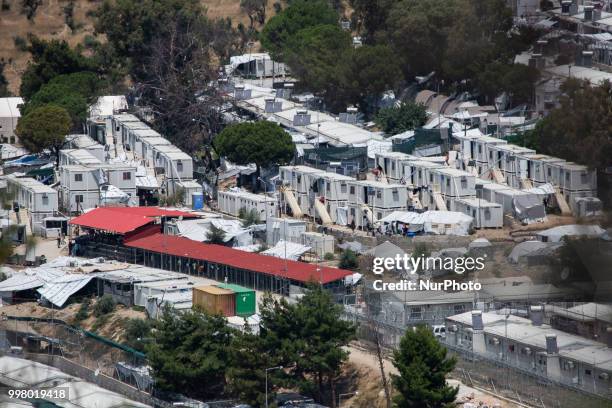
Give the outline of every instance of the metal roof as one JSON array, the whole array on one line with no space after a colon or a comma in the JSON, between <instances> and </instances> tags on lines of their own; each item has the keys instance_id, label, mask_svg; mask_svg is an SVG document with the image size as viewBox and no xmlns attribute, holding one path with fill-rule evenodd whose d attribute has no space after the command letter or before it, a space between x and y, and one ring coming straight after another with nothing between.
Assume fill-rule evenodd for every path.
<instances>
[{"instance_id":1,"label":"metal roof","mask_svg":"<svg viewBox=\"0 0 612 408\"><path fill-rule=\"evenodd\" d=\"M157 207L104 207L93 209L82 215L72 219L69 224L78 225L83 227L123 234L133 231L138 228L153 222L155 217L174 217L197 218L197 215L182 211L164 209Z\"/></svg>"},{"instance_id":2,"label":"metal roof","mask_svg":"<svg viewBox=\"0 0 612 408\"><path fill-rule=\"evenodd\" d=\"M124 245L154 252L201 260L230 266L236 268L275 276L306 283L312 280L324 283L334 282L352 274L352 272L346 270L324 266L319 268L316 265L271 257L254 253L250 253L223 246L196 242L183 237L156 234L130 241Z\"/></svg>"},{"instance_id":3,"label":"metal roof","mask_svg":"<svg viewBox=\"0 0 612 408\"><path fill-rule=\"evenodd\" d=\"M547 325L534 326L530 319L510 315L506 321L506 315L489 312L481 314L485 333L502 338L507 338L542 350L546 350L546 335L551 334L556 335L559 352L560 356L594 366L604 370L612 371L612 350L602 343L554 329ZM471 327L472 323L471 311L449 317L446 320L457 322Z\"/></svg>"}]
</instances>

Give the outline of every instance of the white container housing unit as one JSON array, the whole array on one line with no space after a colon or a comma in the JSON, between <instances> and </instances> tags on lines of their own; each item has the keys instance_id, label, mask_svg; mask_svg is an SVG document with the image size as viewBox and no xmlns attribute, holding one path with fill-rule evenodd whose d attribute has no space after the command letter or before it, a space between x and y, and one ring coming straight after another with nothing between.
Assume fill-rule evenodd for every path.
<instances>
[{"instance_id":1,"label":"white container housing unit","mask_svg":"<svg viewBox=\"0 0 612 408\"><path fill-rule=\"evenodd\" d=\"M414 188L427 186L433 183L433 175L432 170L445 167L441 164L429 161L421 160L411 160L404 164L404 168L403 172L406 185Z\"/></svg>"},{"instance_id":2,"label":"white container housing unit","mask_svg":"<svg viewBox=\"0 0 612 408\"><path fill-rule=\"evenodd\" d=\"M69 165L60 167L60 201L63 209L72 213L100 206L113 205L134 205L136 194L136 167L127 165L107 163L103 165L95 166Z\"/></svg>"},{"instance_id":3,"label":"white container housing unit","mask_svg":"<svg viewBox=\"0 0 612 408\"><path fill-rule=\"evenodd\" d=\"M465 171L448 167L441 167L429 170L429 179L428 188L420 190L419 198L423 206L433 210L449 211L453 206L453 201L459 198L468 198L475 197L475 176Z\"/></svg>"},{"instance_id":4,"label":"white container housing unit","mask_svg":"<svg viewBox=\"0 0 612 408\"><path fill-rule=\"evenodd\" d=\"M159 145L154 147L155 155L155 167L158 174L164 174L167 179L177 179L188 180L193 179L193 161L191 157L178 148L172 145Z\"/></svg>"},{"instance_id":5,"label":"white container housing unit","mask_svg":"<svg viewBox=\"0 0 612 408\"><path fill-rule=\"evenodd\" d=\"M115 143L120 144L124 144L124 140L123 136L124 134L123 129L127 123L142 123L141 120L134 115L130 114L120 114L114 115L110 118L112 133Z\"/></svg>"},{"instance_id":6,"label":"white container housing unit","mask_svg":"<svg viewBox=\"0 0 612 408\"><path fill-rule=\"evenodd\" d=\"M277 214L277 198L261 194L254 194L243 190L235 191L229 190L231 191L220 191L218 194L218 201L219 211L238 217L242 208L247 211L256 211L259 217L259 220L263 222L269 217L275 217Z\"/></svg>"},{"instance_id":7,"label":"white container housing unit","mask_svg":"<svg viewBox=\"0 0 612 408\"><path fill-rule=\"evenodd\" d=\"M501 204L491 202L477 198L462 198L454 200L452 211L460 212L470 216L474 219L474 228L499 228L503 227L503 208Z\"/></svg>"},{"instance_id":8,"label":"white container housing unit","mask_svg":"<svg viewBox=\"0 0 612 408\"><path fill-rule=\"evenodd\" d=\"M518 164L520 178L529 180L533 186L538 186L549 183L554 185L558 182L553 177L553 165L559 163L565 162L565 160L546 155L534 153L531 153L518 156L519 166Z\"/></svg>"},{"instance_id":9,"label":"white container housing unit","mask_svg":"<svg viewBox=\"0 0 612 408\"><path fill-rule=\"evenodd\" d=\"M489 149L493 146L506 144L508 143L504 140L489 136L480 136L480 135L464 137L456 134L453 136L460 140L460 160L464 169L466 170L470 167L475 167L480 175L489 165Z\"/></svg>"},{"instance_id":10,"label":"white container housing unit","mask_svg":"<svg viewBox=\"0 0 612 408\"><path fill-rule=\"evenodd\" d=\"M315 232L305 232L302 236L301 244L311 247L311 251L315 253L320 259L324 258L325 254L329 253L333 254L335 249L335 240L334 236Z\"/></svg>"},{"instance_id":11,"label":"white container housing unit","mask_svg":"<svg viewBox=\"0 0 612 408\"><path fill-rule=\"evenodd\" d=\"M106 160L106 151L104 146L93 139L87 135L81 134L77 135L69 135L66 137L68 146L71 149L79 149L88 151L93 156L102 162Z\"/></svg>"},{"instance_id":12,"label":"white container housing unit","mask_svg":"<svg viewBox=\"0 0 612 408\"><path fill-rule=\"evenodd\" d=\"M297 243L302 242L302 238L308 229L305 221L288 218L268 217L266 220L266 244L271 247L277 244L280 240L284 240Z\"/></svg>"},{"instance_id":13,"label":"white container housing unit","mask_svg":"<svg viewBox=\"0 0 612 408\"><path fill-rule=\"evenodd\" d=\"M336 223L338 216L338 207L346 207L348 199L348 183L355 180L351 177L330 172L323 172L321 173L315 173L307 175L307 178L314 179L313 188L308 195L308 202L309 206L308 213L311 217L319 218L323 224Z\"/></svg>"},{"instance_id":14,"label":"white container housing unit","mask_svg":"<svg viewBox=\"0 0 612 408\"><path fill-rule=\"evenodd\" d=\"M357 228L364 227L368 225L373 226L375 222L394 211L404 211L407 209L408 197L407 187L399 184L388 184L380 182L363 180L365 181L352 181L348 183L349 189L349 196L348 205L349 211L348 224L354 223Z\"/></svg>"},{"instance_id":15,"label":"white container housing unit","mask_svg":"<svg viewBox=\"0 0 612 408\"><path fill-rule=\"evenodd\" d=\"M495 183L483 184L482 189L477 190L478 197L493 203L497 203L501 205L503 210L504 215L513 215L514 213L513 199L518 196L527 195L531 194L505 185Z\"/></svg>"},{"instance_id":16,"label":"white container housing unit","mask_svg":"<svg viewBox=\"0 0 612 408\"><path fill-rule=\"evenodd\" d=\"M83 149L64 149L60 151L60 166L69 165L84 165L86 166L101 165L102 161L95 157L92 153L87 150Z\"/></svg>"},{"instance_id":17,"label":"white container housing unit","mask_svg":"<svg viewBox=\"0 0 612 408\"><path fill-rule=\"evenodd\" d=\"M501 172L501 176L509 186L516 188L520 188L524 185L521 182L520 176L521 172L519 167L520 163L519 157L528 154L535 154L534 150L510 144L497 144L488 147L489 161L489 169L492 170L499 169ZM501 182L503 180L496 180L497 182Z\"/></svg>"},{"instance_id":18,"label":"white container housing unit","mask_svg":"<svg viewBox=\"0 0 612 408\"><path fill-rule=\"evenodd\" d=\"M384 152L375 154L375 166L381 168L387 178L388 182L402 184L405 182L405 173L404 175L405 164L410 160L415 160L415 157L401 152Z\"/></svg>"},{"instance_id":19,"label":"white container housing unit","mask_svg":"<svg viewBox=\"0 0 612 408\"><path fill-rule=\"evenodd\" d=\"M133 152L135 158L144 158L143 145L144 140L151 138L163 138L158 132L150 128L146 129L137 129L129 130L127 136L128 139L126 144L129 145L130 150Z\"/></svg>"},{"instance_id":20,"label":"white container housing unit","mask_svg":"<svg viewBox=\"0 0 612 408\"><path fill-rule=\"evenodd\" d=\"M18 203L20 207L28 210L31 217L31 226L33 231L38 231L44 218L54 216L58 210L58 194L56 190L32 178L25 177L21 178L12 175L4 177L7 183L8 191L14 195L14 200Z\"/></svg>"}]
</instances>

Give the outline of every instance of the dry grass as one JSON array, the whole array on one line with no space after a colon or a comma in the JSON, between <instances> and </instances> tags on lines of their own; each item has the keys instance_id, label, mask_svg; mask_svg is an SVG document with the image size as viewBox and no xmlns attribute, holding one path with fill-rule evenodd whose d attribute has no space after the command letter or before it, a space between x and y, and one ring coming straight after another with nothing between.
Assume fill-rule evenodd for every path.
<instances>
[{"instance_id":1,"label":"dry grass","mask_svg":"<svg viewBox=\"0 0 612 408\"><path fill-rule=\"evenodd\" d=\"M28 21L25 15L21 13L21 0L7 0L11 10L0 10L0 58L8 62L4 72L5 76L9 82L9 89L14 94L18 94L21 76L26 68L30 58L29 54L17 48L14 40L17 36L26 39L30 33L45 39L60 39L65 40L72 46L83 43L84 38L89 35L94 35L93 23L92 19L88 14L100 5L102 1L88 0L75 0L74 19L77 27L74 32L66 25L63 9L70 2L66 0L43 0L43 4L38 8L33 20ZM209 17L230 17L234 24L242 23L248 25L248 19L240 9L240 0L202 0L203 5L207 8ZM274 0L269 0L267 10L268 18L274 14L273 7Z\"/></svg>"}]
</instances>

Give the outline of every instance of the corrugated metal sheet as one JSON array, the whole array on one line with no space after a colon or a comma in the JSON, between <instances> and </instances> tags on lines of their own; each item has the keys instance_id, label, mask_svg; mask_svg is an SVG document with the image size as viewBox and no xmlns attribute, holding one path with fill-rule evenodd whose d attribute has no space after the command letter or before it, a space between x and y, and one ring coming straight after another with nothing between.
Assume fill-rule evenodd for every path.
<instances>
[{"instance_id":1,"label":"corrugated metal sheet","mask_svg":"<svg viewBox=\"0 0 612 408\"><path fill-rule=\"evenodd\" d=\"M235 292L225 289L210 285L212 286L205 286L195 287L192 292L193 294L192 303L194 307L198 306L209 313L216 314L220 314L226 317L236 315L235 310Z\"/></svg>"},{"instance_id":2,"label":"corrugated metal sheet","mask_svg":"<svg viewBox=\"0 0 612 408\"><path fill-rule=\"evenodd\" d=\"M172 217L194 218L198 216L184 211L162 209L158 207L106 207L102 208L97 208L71 220L69 224L122 234L133 231L138 228L153 222L153 218L165 216Z\"/></svg>"},{"instance_id":3,"label":"corrugated metal sheet","mask_svg":"<svg viewBox=\"0 0 612 408\"><path fill-rule=\"evenodd\" d=\"M94 274L82 275L70 274L72 275L66 275L52 282L49 282L42 287L38 291L42 296L57 307L62 307L69 297L85 286L94 278Z\"/></svg>"},{"instance_id":4,"label":"corrugated metal sheet","mask_svg":"<svg viewBox=\"0 0 612 408\"><path fill-rule=\"evenodd\" d=\"M0 292L14 292L37 288L44 285L44 281L43 281L36 276L32 276L21 273L11 277L0 283Z\"/></svg>"}]
</instances>

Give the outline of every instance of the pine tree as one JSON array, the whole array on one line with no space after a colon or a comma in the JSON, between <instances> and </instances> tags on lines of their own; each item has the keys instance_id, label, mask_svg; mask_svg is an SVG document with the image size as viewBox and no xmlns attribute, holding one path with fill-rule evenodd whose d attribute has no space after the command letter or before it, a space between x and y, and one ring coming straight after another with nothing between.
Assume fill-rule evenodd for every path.
<instances>
[{"instance_id":1,"label":"pine tree","mask_svg":"<svg viewBox=\"0 0 612 408\"><path fill-rule=\"evenodd\" d=\"M318 401L328 400L333 408L336 402L335 389L335 381L349 355L343 348L355 337L355 325L341 318L342 307L334 303L330 293L318 285L312 285L297 304L288 304L284 299L275 300L270 297L265 298L261 308L261 333L266 349L274 352L279 357L277 362L285 367L285 385L299 387L301 391L307 394L316 394Z\"/></svg>"},{"instance_id":2,"label":"pine tree","mask_svg":"<svg viewBox=\"0 0 612 408\"><path fill-rule=\"evenodd\" d=\"M230 344L230 367L227 373L229 392L234 396L239 397L240 401L253 406L257 406L261 407L265 406L266 381L265 380L265 369L269 367L278 367L273 355L265 347L261 337L252 333L248 330L248 326L245 325L245 332L239 335L234 336ZM277 378L281 372L274 370L268 373L268 401L274 401L275 397L275 391L278 387L279 382Z\"/></svg>"},{"instance_id":3,"label":"pine tree","mask_svg":"<svg viewBox=\"0 0 612 408\"><path fill-rule=\"evenodd\" d=\"M225 242L225 232L223 229L219 228L214 225L211 224L209 231L206 234L206 239L208 243L215 244L223 245Z\"/></svg>"},{"instance_id":4,"label":"pine tree","mask_svg":"<svg viewBox=\"0 0 612 408\"><path fill-rule=\"evenodd\" d=\"M458 387L452 387L446 384L446 376L455 366L457 360L453 357L448 357L446 348L438 342L431 331L426 326L419 326L413 331L409 329L401 339L399 348L393 352L393 363L400 375L393 375L393 383L398 395L394 398L395 406L399 408L446 408L455 406L454 402L458 391Z\"/></svg>"}]
</instances>

